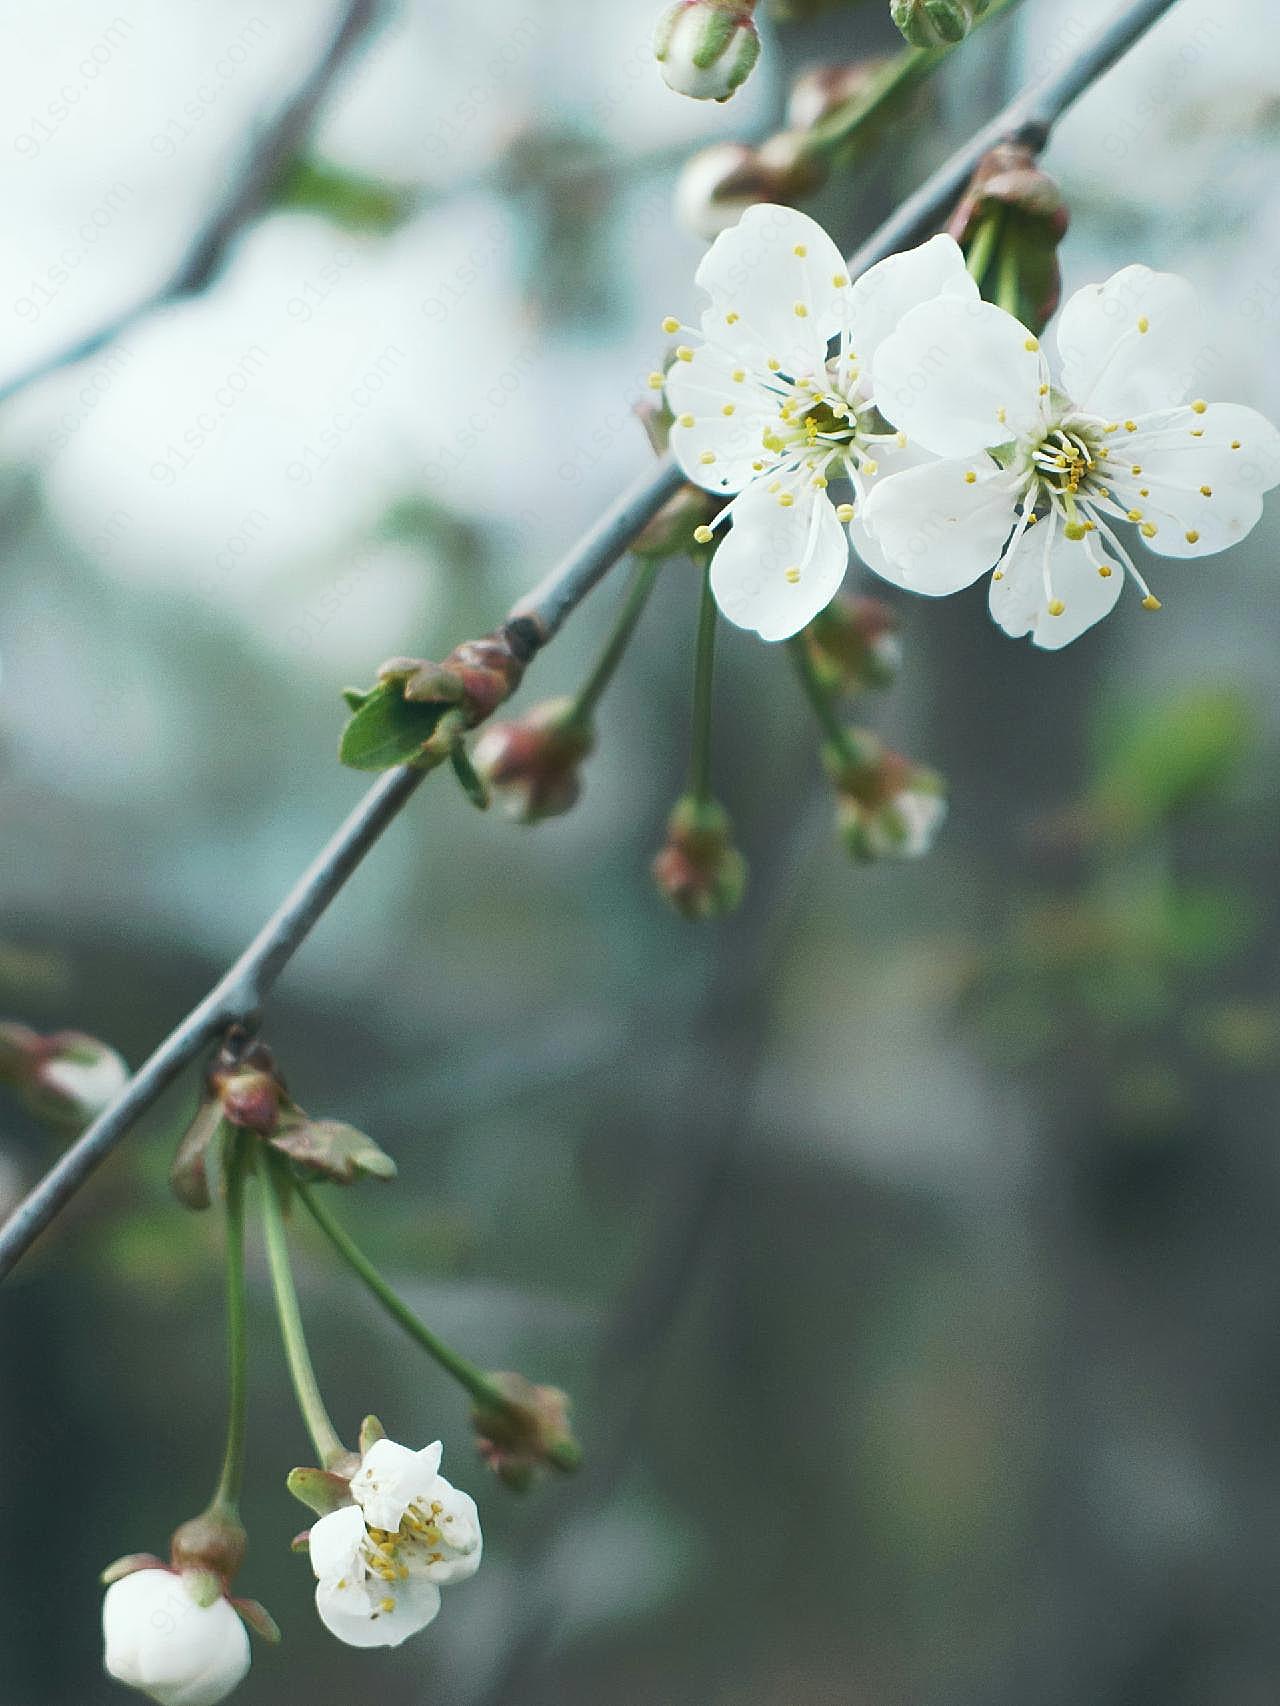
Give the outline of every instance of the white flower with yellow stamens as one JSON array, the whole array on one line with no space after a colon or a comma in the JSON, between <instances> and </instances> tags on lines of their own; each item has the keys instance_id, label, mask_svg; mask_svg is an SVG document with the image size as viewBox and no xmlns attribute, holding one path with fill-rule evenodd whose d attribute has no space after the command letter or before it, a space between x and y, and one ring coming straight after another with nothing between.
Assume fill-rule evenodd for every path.
<instances>
[{"instance_id":1,"label":"white flower with yellow stamens","mask_svg":"<svg viewBox=\"0 0 1280 1706\"><path fill-rule=\"evenodd\" d=\"M437 1442L417 1453L384 1437L370 1447L349 1486L354 1502L320 1518L309 1532L309 1551L317 1579L316 1606L325 1627L347 1644L365 1647L397 1645L429 1624L440 1611L440 1587L466 1580L480 1567L482 1538L475 1502L438 1474L443 1447Z\"/></svg>"},{"instance_id":2,"label":"white flower with yellow stamens","mask_svg":"<svg viewBox=\"0 0 1280 1706\"><path fill-rule=\"evenodd\" d=\"M1185 402L1204 348L1195 295L1187 280L1134 265L1070 298L1057 329L1062 389L1054 384L1037 338L1008 313L986 302L935 301L913 309L881 346L875 361L876 396L885 417L942 459L879 482L865 515L879 550L871 565L895 584L932 596L954 593L991 568L990 611L1004 632L1058 650L1111 611L1127 574L1138 586L1149 611L1160 607L1117 535L1116 523L1134 524L1151 550L1170 557L1198 557L1223 550L1246 536L1262 514L1262 494L1280 481L1280 432L1255 410L1231 403Z\"/></svg>"},{"instance_id":3,"label":"white flower with yellow stamens","mask_svg":"<svg viewBox=\"0 0 1280 1706\"><path fill-rule=\"evenodd\" d=\"M794 209L767 204L749 208L738 224L718 237L697 269L696 282L711 298L691 345L682 345L664 383L674 419L670 443L685 475L702 488L734 496L700 537L704 543L730 518L734 525L713 558L710 584L727 619L777 641L798 632L837 593L848 563L847 523L860 554L877 559L856 517L879 470L908 464L903 434L884 428L871 387L871 359L904 312L943 293L963 304L978 297L956 242L944 235L878 264L851 284L844 260L821 226ZM668 319L669 334L683 329Z\"/></svg>"}]
</instances>

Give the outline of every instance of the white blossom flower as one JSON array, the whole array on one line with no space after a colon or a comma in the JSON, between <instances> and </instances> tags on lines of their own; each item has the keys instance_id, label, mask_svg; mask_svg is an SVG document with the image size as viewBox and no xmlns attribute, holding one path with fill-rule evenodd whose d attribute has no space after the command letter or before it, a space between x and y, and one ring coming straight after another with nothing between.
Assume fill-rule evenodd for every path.
<instances>
[{"instance_id":1,"label":"white blossom flower","mask_svg":"<svg viewBox=\"0 0 1280 1706\"><path fill-rule=\"evenodd\" d=\"M114 1679L142 1691L163 1706L215 1706L239 1684L250 1667L250 1642L242 1620L224 1596L208 1605L197 1604L178 1573L160 1567L137 1570L110 1585L103 1600L104 1667Z\"/></svg>"},{"instance_id":2,"label":"white blossom flower","mask_svg":"<svg viewBox=\"0 0 1280 1706\"><path fill-rule=\"evenodd\" d=\"M129 1067L115 1050L87 1038L76 1038L63 1052L52 1055L42 1063L37 1074L38 1087L54 1103L65 1110L65 1116L76 1123L88 1124L119 1096L129 1081Z\"/></svg>"},{"instance_id":3,"label":"white blossom flower","mask_svg":"<svg viewBox=\"0 0 1280 1706\"><path fill-rule=\"evenodd\" d=\"M481 1561L482 1539L475 1502L438 1474L442 1448L438 1441L418 1453L383 1437L370 1447L350 1484L354 1503L320 1518L310 1531L309 1546L312 1566L317 1578L316 1606L325 1627L349 1645L366 1647L397 1645L432 1622L441 1607L440 1588L473 1576Z\"/></svg>"},{"instance_id":4,"label":"white blossom flower","mask_svg":"<svg viewBox=\"0 0 1280 1706\"><path fill-rule=\"evenodd\" d=\"M994 304L943 299L914 308L880 347L875 363L876 394L882 411L918 444L944 458L879 482L867 505L866 521L879 549L870 566L902 587L934 596L956 592L993 567L990 612L1005 632L1051 650L1064 646L1112 610L1126 574L1137 583L1149 611L1160 607L1117 535L1116 523L1134 523L1153 552L1183 558L1215 554L1245 537L1261 516L1263 493L1280 481L1280 434L1263 416L1241 404L1186 402L1204 346L1193 287L1175 276L1133 265L1071 297L1060 319L1061 389L1054 383L1038 338Z\"/></svg>"},{"instance_id":5,"label":"white blossom flower","mask_svg":"<svg viewBox=\"0 0 1280 1706\"><path fill-rule=\"evenodd\" d=\"M696 281L710 298L693 345L682 345L664 383L674 416L670 445L688 479L711 491L736 495L700 538L705 542L729 518L734 525L713 558L710 584L726 618L771 640L785 639L803 627L837 593L848 563L847 523L861 555L875 552L855 516L881 466L906 465L906 439L879 420L871 385L871 358L905 311L942 293L964 305L978 295L956 242L945 235L877 264L852 284L839 250L819 225L794 209L766 204L749 209L736 227L719 235L697 270ZM851 501L833 502L829 484L843 479L852 488ZM668 319L663 329L678 332L678 322Z\"/></svg>"}]
</instances>

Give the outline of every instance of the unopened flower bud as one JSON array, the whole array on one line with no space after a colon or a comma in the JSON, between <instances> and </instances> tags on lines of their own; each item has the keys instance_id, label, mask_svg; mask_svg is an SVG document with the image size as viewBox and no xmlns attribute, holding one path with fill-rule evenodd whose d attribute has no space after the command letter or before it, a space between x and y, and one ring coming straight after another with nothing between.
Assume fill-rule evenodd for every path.
<instances>
[{"instance_id":1,"label":"unopened flower bud","mask_svg":"<svg viewBox=\"0 0 1280 1706\"><path fill-rule=\"evenodd\" d=\"M885 59L879 56L848 63L840 63L815 66L800 74L792 83L788 96L786 114L788 126L799 133L810 130L844 106L866 95L885 65Z\"/></svg>"},{"instance_id":2,"label":"unopened flower bud","mask_svg":"<svg viewBox=\"0 0 1280 1706\"><path fill-rule=\"evenodd\" d=\"M499 1372L486 1376L504 1402L478 1405L473 1413L479 1454L503 1482L517 1491L526 1491L539 1467L550 1467L568 1473L580 1466L581 1454L568 1422L569 1400L565 1393L553 1387L533 1384L517 1373Z\"/></svg>"},{"instance_id":3,"label":"unopened flower bud","mask_svg":"<svg viewBox=\"0 0 1280 1706\"><path fill-rule=\"evenodd\" d=\"M875 597L840 593L804 630L804 640L815 671L827 691L847 696L867 689L888 687L896 677L901 656L897 617L889 606Z\"/></svg>"},{"instance_id":4,"label":"unopened flower bud","mask_svg":"<svg viewBox=\"0 0 1280 1706\"><path fill-rule=\"evenodd\" d=\"M659 21L654 36L654 52L667 85L676 92L698 99L728 100L752 71L761 50L753 15L756 0L675 0Z\"/></svg>"},{"instance_id":5,"label":"unopened flower bud","mask_svg":"<svg viewBox=\"0 0 1280 1706\"><path fill-rule=\"evenodd\" d=\"M976 23L987 11L990 0L891 0L890 8L892 20L908 42L917 47L928 48L957 43L964 39Z\"/></svg>"},{"instance_id":6,"label":"unopened flower bud","mask_svg":"<svg viewBox=\"0 0 1280 1706\"><path fill-rule=\"evenodd\" d=\"M535 706L521 718L488 724L477 741L471 758L494 797L514 820L530 824L568 812L579 798L582 786L580 767L592 748L595 736L589 723L575 715L575 704L571 698L556 698Z\"/></svg>"},{"instance_id":7,"label":"unopened flower bud","mask_svg":"<svg viewBox=\"0 0 1280 1706\"><path fill-rule=\"evenodd\" d=\"M745 891L747 870L744 858L732 843L732 825L724 808L714 801L703 801L687 794L678 801L669 819L667 841L652 862L652 874L658 890L681 915L691 919L703 920L722 916L738 907Z\"/></svg>"},{"instance_id":8,"label":"unopened flower bud","mask_svg":"<svg viewBox=\"0 0 1280 1706\"><path fill-rule=\"evenodd\" d=\"M929 851L947 813L943 780L935 773L887 749L868 731L848 730L843 751L830 744L824 750L824 760L838 796L838 827L850 856L862 861L892 858L919 858Z\"/></svg>"},{"instance_id":9,"label":"unopened flower bud","mask_svg":"<svg viewBox=\"0 0 1280 1706\"><path fill-rule=\"evenodd\" d=\"M824 162L806 151L806 135L800 130L786 130L773 135L757 148L734 142L716 143L690 157L680 172L675 191L675 215L684 228L707 242L735 224L749 207L760 204L789 204L811 193L822 183L826 170Z\"/></svg>"},{"instance_id":10,"label":"unopened flower bud","mask_svg":"<svg viewBox=\"0 0 1280 1706\"><path fill-rule=\"evenodd\" d=\"M78 1129L91 1123L121 1093L129 1080L129 1070L119 1053L83 1032L63 1031L44 1036L21 1024L0 1024L0 1082L12 1085L37 1117L59 1125Z\"/></svg>"},{"instance_id":11,"label":"unopened flower bud","mask_svg":"<svg viewBox=\"0 0 1280 1706\"><path fill-rule=\"evenodd\" d=\"M226 1597L218 1596L208 1603L198 1585L183 1576L161 1567L135 1570L108 1586L102 1612L105 1670L116 1680L138 1690L164 1706L215 1706L236 1688L250 1669L251 1656L247 1632L239 1614Z\"/></svg>"},{"instance_id":12,"label":"unopened flower bud","mask_svg":"<svg viewBox=\"0 0 1280 1706\"><path fill-rule=\"evenodd\" d=\"M966 249L975 242L986 221L999 217L997 247L988 264L990 269L1012 262L1017 288L1017 314L1035 332L1041 331L1055 312L1061 295L1061 275L1057 249L1069 226L1069 212L1057 182L1040 168L1033 150L1023 143L1007 142L992 147L980 162L946 229Z\"/></svg>"}]
</instances>

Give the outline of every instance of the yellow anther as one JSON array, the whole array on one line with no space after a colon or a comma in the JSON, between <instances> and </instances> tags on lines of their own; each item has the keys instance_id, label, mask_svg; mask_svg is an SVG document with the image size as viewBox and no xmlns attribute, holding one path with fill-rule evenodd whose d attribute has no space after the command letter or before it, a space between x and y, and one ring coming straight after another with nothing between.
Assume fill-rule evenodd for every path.
<instances>
[{"instance_id":1,"label":"yellow anther","mask_svg":"<svg viewBox=\"0 0 1280 1706\"><path fill-rule=\"evenodd\" d=\"M1007 420L1007 409L1003 406L997 408L996 413L997 421L1001 424L1005 424Z\"/></svg>"},{"instance_id":2,"label":"yellow anther","mask_svg":"<svg viewBox=\"0 0 1280 1706\"><path fill-rule=\"evenodd\" d=\"M1143 471L1142 465L1134 463L1131 467L1131 474L1135 477L1140 476Z\"/></svg>"},{"instance_id":3,"label":"yellow anther","mask_svg":"<svg viewBox=\"0 0 1280 1706\"><path fill-rule=\"evenodd\" d=\"M993 574L993 580L1000 581L1004 579L1004 571L1000 569L996 569Z\"/></svg>"},{"instance_id":4,"label":"yellow anther","mask_svg":"<svg viewBox=\"0 0 1280 1706\"><path fill-rule=\"evenodd\" d=\"M693 350L687 346L682 345L677 348L675 353L678 360L686 362L692 362L694 355Z\"/></svg>"},{"instance_id":5,"label":"yellow anther","mask_svg":"<svg viewBox=\"0 0 1280 1706\"><path fill-rule=\"evenodd\" d=\"M1198 415L1206 412L1208 406L1206 401L1202 399L1197 399L1191 403L1190 408Z\"/></svg>"},{"instance_id":6,"label":"yellow anther","mask_svg":"<svg viewBox=\"0 0 1280 1706\"><path fill-rule=\"evenodd\" d=\"M1136 508L1131 508L1127 513L1127 519L1131 522L1135 523L1140 522L1143 518L1143 511Z\"/></svg>"},{"instance_id":7,"label":"yellow anther","mask_svg":"<svg viewBox=\"0 0 1280 1706\"><path fill-rule=\"evenodd\" d=\"M380 1611L384 1613L390 1613L394 1611L396 1602L392 1597L385 1597L379 1603Z\"/></svg>"},{"instance_id":8,"label":"yellow anther","mask_svg":"<svg viewBox=\"0 0 1280 1706\"><path fill-rule=\"evenodd\" d=\"M752 462L752 467L753 471L758 472L763 471L766 464L762 461L757 460Z\"/></svg>"},{"instance_id":9,"label":"yellow anther","mask_svg":"<svg viewBox=\"0 0 1280 1706\"><path fill-rule=\"evenodd\" d=\"M657 390L663 389L665 382L665 378L664 374L658 371L653 371L648 376L647 383L650 389Z\"/></svg>"},{"instance_id":10,"label":"yellow anther","mask_svg":"<svg viewBox=\"0 0 1280 1706\"><path fill-rule=\"evenodd\" d=\"M722 414L726 417L732 416L735 412L736 405L729 403L722 406Z\"/></svg>"},{"instance_id":11,"label":"yellow anther","mask_svg":"<svg viewBox=\"0 0 1280 1706\"><path fill-rule=\"evenodd\" d=\"M708 449L703 451L700 455L699 460L702 465L712 465L716 460L714 452Z\"/></svg>"},{"instance_id":12,"label":"yellow anther","mask_svg":"<svg viewBox=\"0 0 1280 1706\"><path fill-rule=\"evenodd\" d=\"M678 418L678 424L683 428L692 428L695 423L695 417L690 413L682 413Z\"/></svg>"},{"instance_id":13,"label":"yellow anther","mask_svg":"<svg viewBox=\"0 0 1280 1706\"><path fill-rule=\"evenodd\" d=\"M1197 439L1204 437L1204 429L1190 429L1190 436Z\"/></svg>"},{"instance_id":14,"label":"yellow anther","mask_svg":"<svg viewBox=\"0 0 1280 1706\"><path fill-rule=\"evenodd\" d=\"M906 449L908 442L907 435L900 430L896 435L896 442L899 448Z\"/></svg>"},{"instance_id":15,"label":"yellow anther","mask_svg":"<svg viewBox=\"0 0 1280 1706\"><path fill-rule=\"evenodd\" d=\"M1039 350L1039 340L1033 336L1027 338L1024 343L1024 348L1029 352L1035 352Z\"/></svg>"},{"instance_id":16,"label":"yellow anther","mask_svg":"<svg viewBox=\"0 0 1280 1706\"><path fill-rule=\"evenodd\" d=\"M1153 594L1148 594L1142 601L1142 608L1149 611L1157 611L1162 607L1160 602Z\"/></svg>"},{"instance_id":17,"label":"yellow anther","mask_svg":"<svg viewBox=\"0 0 1280 1706\"><path fill-rule=\"evenodd\" d=\"M1136 421L1129 419L1124 422L1125 431L1132 433L1138 430Z\"/></svg>"},{"instance_id":18,"label":"yellow anther","mask_svg":"<svg viewBox=\"0 0 1280 1706\"><path fill-rule=\"evenodd\" d=\"M732 372L731 377L734 382L741 383L745 380L746 375L745 370L739 368Z\"/></svg>"},{"instance_id":19,"label":"yellow anther","mask_svg":"<svg viewBox=\"0 0 1280 1706\"><path fill-rule=\"evenodd\" d=\"M781 507L788 508L794 506L794 495L788 492L783 492L778 495L777 501Z\"/></svg>"},{"instance_id":20,"label":"yellow anther","mask_svg":"<svg viewBox=\"0 0 1280 1706\"><path fill-rule=\"evenodd\" d=\"M808 307L802 302L797 301L794 305L793 310L796 317L803 318L808 317Z\"/></svg>"},{"instance_id":21,"label":"yellow anther","mask_svg":"<svg viewBox=\"0 0 1280 1706\"><path fill-rule=\"evenodd\" d=\"M1147 522L1141 526L1140 531L1142 536L1149 539L1155 537L1158 531L1157 523Z\"/></svg>"},{"instance_id":22,"label":"yellow anther","mask_svg":"<svg viewBox=\"0 0 1280 1706\"><path fill-rule=\"evenodd\" d=\"M1207 498L1213 497L1213 489L1207 485L1202 485L1200 488L1201 495Z\"/></svg>"},{"instance_id":23,"label":"yellow anther","mask_svg":"<svg viewBox=\"0 0 1280 1706\"><path fill-rule=\"evenodd\" d=\"M770 371L775 373L781 370L781 363L776 358L770 357L767 361L767 366Z\"/></svg>"},{"instance_id":24,"label":"yellow anther","mask_svg":"<svg viewBox=\"0 0 1280 1706\"><path fill-rule=\"evenodd\" d=\"M1199 541L1200 537L1198 530L1193 529L1187 531L1184 535L1186 542L1193 545Z\"/></svg>"},{"instance_id":25,"label":"yellow anther","mask_svg":"<svg viewBox=\"0 0 1280 1706\"><path fill-rule=\"evenodd\" d=\"M1241 441L1237 439L1230 442L1230 449L1234 451L1241 449Z\"/></svg>"},{"instance_id":26,"label":"yellow anther","mask_svg":"<svg viewBox=\"0 0 1280 1706\"><path fill-rule=\"evenodd\" d=\"M665 334L675 334L680 328L680 324L679 320L671 316L667 316L662 322L662 329Z\"/></svg>"},{"instance_id":27,"label":"yellow anther","mask_svg":"<svg viewBox=\"0 0 1280 1706\"><path fill-rule=\"evenodd\" d=\"M1145 499L1150 496L1150 488L1143 487L1139 489L1139 495Z\"/></svg>"},{"instance_id":28,"label":"yellow anther","mask_svg":"<svg viewBox=\"0 0 1280 1706\"><path fill-rule=\"evenodd\" d=\"M849 279L847 275L843 273L837 273L832 276L832 284L835 289L844 289L849 283Z\"/></svg>"},{"instance_id":29,"label":"yellow anther","mask_svg":"<svg viewBox=\"0 0 1280 1706\"><path fill-rule=\"evenodd\" d=\"M725 316L726 324L731 326L737 324L741 318L737 311L728 311Z\"/></svg>"},{"instance_id":30,"label":"yellow anther","mask_svg":"<svg viewBox=\"0 0 1280 1706\"><path fill-rule=\"evenodd\" d=\"M1064 534L1067 539L1073 541L1083 540L1089 530L1085 523L1076 520L1067 523L1064 528Z\"/></svg>"},{"instance_id":31,"label":"yellow anther","mask_svg":"<svg viewBox=\"0 0 1280 1706\"><path fill-rule=\"evenodd\" d=\"M793 251L794 255L800 258L806 258L808 251L806 245L802 243L795 245Z\"/></svg>"},{"instance_id":32,"label":"yellow anther","mask_svg":"<svg viewBox=\"0 0 1280 1706\"><path fill-rule=\"evenodd\" d=\"M977 479L976 471L971 470L967 470L964 475L965 482L970 485L976 483Z\"/></svg>"},{"instance_id":33,"label":"yellow anther","mask_svg":"<svg viewBox=\"0 0 1280 1706\"><path fill-rule=\"evenodd\" d=\"M1038 394L1043 397L1048 394L1050 387L1047 383L1042 383L1038 388Z\"/></svg>"},{"instance_id":34,"label":"yellow anther","mask_svg":"<svg viewBox=\"0 0 1280 1706\"><path fill-rule=\"evenodd\" d=\"M784 572L785 578L789 583L794 584L798 583L801 577L801 572L799 566L790 566Z\"/></svg>"},{"instance_id":35,"label":"yellow anther","mask_svg":"<svg viewBox=\"0 0 1280 1706\"><path fill-rule=\"evenodd\" d=\"M1063 601L1056 599L1048 603L1048 614L1055 617L1060 616L1064 613L1065 607Z\"/></svg>"},{"instance_id":36,"label":"yellow anther","mask_svg":"<svg viewBox=\"0 0 1280 1706\"><path fill-rule=\"evenodd\" d=\"M1110 578L1113 572L1111 566L1104 564L1098 565L1098 573L1101 578Z\"/></svg>"},{"instance_id":37,"label":"yellow anther","mask_svg":"<svg viewBox=\"0 0 1280 1706\"><path fill-rule=\"evenodd\" d=\"M814 488L821 489L827 489L829 482L825 476L820 474L813 477L812 484Z\"/></svg>"},{"instance_id":38,"label":"yellow anther","mask_svg":"<svg viewBox=\"0 0 1280 1706\"><path fill-rule=\"evenodd\" d=\"M878 473L879 467L878 462L873 459L866 459L862 462L861 469L862 472L869 477L873 477Z\"/></svg>"},{"instance_id":39,"label":"yellow anther","mask_svg":"<svg viewBox=\"0 0 1280 1706\"><path fill-rule=\"evenodd\" d=\"M1139 317L1137 324L1138 331L1142 334L1146 334L1150 328L1150 323L1148 317L1144 315Z\"/></svg>"},{"instance_id":40,"label":"yellow anther","mask_svg":"<svg viewBox=\"0 0 1280 1706\"><path fill-rule=\"evenodd\" d=\"M854 505L846 502L837 506L836 511L837 519L842 523L847 523L852 520L855 512Z\"/></svg>"},{"instance_id":41,"label":"yellow anther","mask_svg":"<svg viewBox=\"0 0 1280 1706\"><path fill-rule=\"evenodd\" d=\"M701 524L694 529L694 537L695 541L701 544L706 544L711 542L714 536L711 527L705 524Z\"/></svg>"}]
</instances>

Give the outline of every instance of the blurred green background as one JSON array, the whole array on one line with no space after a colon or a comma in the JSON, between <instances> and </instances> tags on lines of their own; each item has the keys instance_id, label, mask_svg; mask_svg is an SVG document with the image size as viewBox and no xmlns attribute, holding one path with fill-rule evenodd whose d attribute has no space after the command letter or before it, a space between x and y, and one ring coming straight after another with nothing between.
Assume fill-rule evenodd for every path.
<instances>
[{"instance_id":1,"label":"blurred green background","mask_svg":"<svg viewBox=\"0 0 1280 1706\"><path fill-rule=\"evenodd\" d=\"M476 814L439 779L425 787L297 958L272 1001L265 1032L304 1106L366 1127L400 1162L396 1187L364 1186L338 1206L421 1313L476 1360L569 1388L590 1467L518 1500L473 1460L464 1400L358 1294L303 1224L298 1265L320 1376L341 1428L374 1409L398 1439L446 1442L445 1472L481 1499L488 1559L427 1634L395 1653L350 1652L319 1629L283 1473L311 1453L291 1405L254 1236L248 1564L240 1581L284 1626L237 1699L475 1706L1027 1706L1272 1706L1280 1689L1277 1056L1276 506L1229 557L1155 565L1158 617L1132 599L1063 655L1037 655L990 626L981 589L939 604L896 597L906 649L899 685L863 708L884 737L947 775L953 812L935 854L916 866L852 868L839 850L806 710L783 656L730 629L721 646L715 769L753 873L743 912L703 931L667 914L646 876L686 762L695 577L671 563L605 710L582 806L531 833ZM493 622L650 456L630 410L661 350L661 315L691 312L700 243L671 217L673 174L692 148L776 129L793 73L893 45L876 0L771 23L760 70L730 106L705 108L668 94L647 53L655 0L404 1L331 100L285 205L252 228L211 292L135 327L119 348L29 390L1 414L0 1010L36 1025L97 1033L136 1063L212 983L360 791L334 760L343 686L398 650L433 655ZM0 1301L0 1706L96 1706L125 1696L100 1675L97 1570L123 1551L154 1548L208 1497L222 1443L219 1228L176 1209L164 1173L196 1092L189 1074L45 1236ZM333 16L326 5L58 1L9 20L0 373L16 370L162 278ZM1137 259L1194 276L1209 311L1203 391L1280 413L1280 124L1269 0L1186 0L1067 117L1047 156L1075 214L1064 252L1068 289ZM1029 2L957 57L866 157L810 205L848 245L1026 77L1054 65L1111 6ZM573 688L611 616L608 586L537 665L519 704ZM0 1198L12 1203L55 1146L7 1100L0 1115Z\"/></svg>"}]
</instances>

